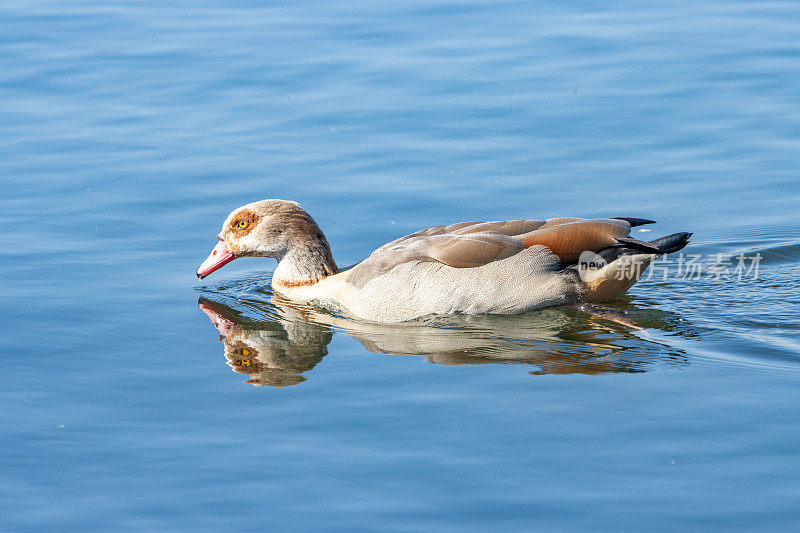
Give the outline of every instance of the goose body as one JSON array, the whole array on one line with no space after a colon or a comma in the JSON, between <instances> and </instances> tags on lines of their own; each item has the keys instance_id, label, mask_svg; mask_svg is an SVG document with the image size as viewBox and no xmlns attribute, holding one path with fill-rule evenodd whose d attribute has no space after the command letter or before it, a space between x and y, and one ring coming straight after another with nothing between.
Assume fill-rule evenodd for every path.
<instances>
[{"instance_id":1,"label":"goose body","mask_svg":"<svg viewBox=\"0 0 800 533\"><path fill-rule=\"evenodd\" d=\"M229 214L218 237L219 242L196 272L201 279L239 256L272 256L279 261L272 280L273 290L292 301L322 305L359 318L379 322L400 322L431 314L511 314L548 306L609 299L621 295L639 279L643 270L657 254L670 253L683 248L691 234L681 233L646 242L629 238L631 227L652 222L644 219L595 219L567 218L482 222L466 222L424 229L386 244L351 269L340 271L333 259L328 242L317 224L297 203L283 200L265 200L242 206Z\"/></svg>"}]
</instances>

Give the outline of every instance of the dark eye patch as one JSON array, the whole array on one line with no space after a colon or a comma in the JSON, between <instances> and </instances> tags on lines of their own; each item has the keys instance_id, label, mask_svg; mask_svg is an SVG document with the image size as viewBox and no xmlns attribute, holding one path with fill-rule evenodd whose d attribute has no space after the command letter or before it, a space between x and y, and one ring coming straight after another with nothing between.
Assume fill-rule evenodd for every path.
<instances>
[{"instance_id":1,"label":"dark eye patch","mask_svg":"<svg viewBox=\"0 0 800 533\"><path fill-rule=\"evenodd\" d=\"M244 209L238 213L236 217L231 222L231 230L238 236L247 235L253 228L259 220L259 215L248 209Z\"/></svg>"}]
</instances>

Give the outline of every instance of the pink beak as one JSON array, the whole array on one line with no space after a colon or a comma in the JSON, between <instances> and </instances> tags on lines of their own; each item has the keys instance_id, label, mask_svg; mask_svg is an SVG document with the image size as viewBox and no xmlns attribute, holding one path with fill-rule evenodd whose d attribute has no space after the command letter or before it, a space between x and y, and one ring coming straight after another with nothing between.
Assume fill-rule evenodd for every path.
<instances>
[{"instance_id":1,"label":"pink beak","mask_svg":"<svg viewBox=\"0 0 800 533\"><path fill-rule=\"evenodd\" d=\"M210 254L197 270L197 275L198 279L202 279L208 275L236 258L236 257L226 244L222 237L218 237L219 241Z\"/></svg>"}]
</instances>

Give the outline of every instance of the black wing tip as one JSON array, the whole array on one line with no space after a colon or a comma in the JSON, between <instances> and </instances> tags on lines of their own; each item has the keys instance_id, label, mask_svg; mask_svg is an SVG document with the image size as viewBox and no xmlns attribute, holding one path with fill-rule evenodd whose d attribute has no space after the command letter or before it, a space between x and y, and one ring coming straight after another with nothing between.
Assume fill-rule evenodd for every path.
<instances>
[{"instance_id":1,"label":"black wing tip","mask_svg":"<svg viewBox=\"0 0 800 533\"><path fill-rule=\"evenodd\" d=\"M625 221L629 223L631 227L635 227L643 225L656 223L657 222L649 219L630 217L612 217L612 219L621 220Z\"/></svg>"},{"instance_id":2,"label":"black wing tip","mask_svg":"<svg viewBox=\"0 0 800 533\"><path fill-rule=\"evenodd\" d=\"M652 242L647 242L632 238L617 238L616 240L618 244L630 249L652 254L660 254L665 252L656 244Z\"/></svg>"},{"instance_id":3,"label":"black wing tip","mask_svg":"<svg viewBox=\"0 0 800 533\"><path fill-rule=\"evenodd\" d=\"M673 253L682 249L689 244L689 238L694 234L690 232L681 232L659 238L648 242L651 244L658 247L663 253Z\"/></svg>"}]
</instances>

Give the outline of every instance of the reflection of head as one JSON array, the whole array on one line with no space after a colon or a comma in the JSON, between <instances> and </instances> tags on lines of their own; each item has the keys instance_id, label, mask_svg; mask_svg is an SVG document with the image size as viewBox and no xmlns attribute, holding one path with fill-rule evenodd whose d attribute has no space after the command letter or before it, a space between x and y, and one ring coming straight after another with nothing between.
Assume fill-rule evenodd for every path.
<instances>
[{"instance_id":1,"label":"reflection of head","mask_svg":"<svg viewBox=\"0 0 800 533\"><path fill-rule=\"evenodd\" d=\"M332 337L332 331L327 327L309 322L284 320L257 322L249 320L236 311L222 304L201 298L199 304L200 309L206 313L220 332L220 338L224 344L224 354L234 371L251 376L247 382L257 386L285 386L299 384L307 379L301 374L311 369L327 354L327 346Z\"/></svg>"}]
</instances>

